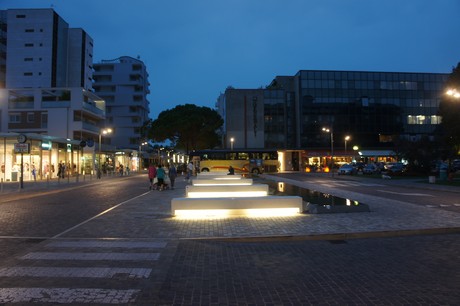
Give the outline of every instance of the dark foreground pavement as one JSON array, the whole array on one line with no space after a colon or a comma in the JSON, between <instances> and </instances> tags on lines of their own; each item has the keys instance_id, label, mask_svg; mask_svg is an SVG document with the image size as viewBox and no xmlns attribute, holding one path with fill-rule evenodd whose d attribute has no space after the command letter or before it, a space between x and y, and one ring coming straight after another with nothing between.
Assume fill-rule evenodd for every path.
<instances>
[{"instance_id":1,"label":"dark foreground pavement","mask_svg":"<svg viewBox=\"0 0 460 306\"><path fill-rule=\"evenodd\" d=\"M170 199L184 196L186 181L179 180L176 189L160 192L153 191L119 204L115 209L53 237L41 237L36 247L0 265L0 303L15 305L19 304L126 305L460 305L460 213L420 207L404 202L340 191L340 196L350 196L370 205L371 213L334 214L260 218L234 217L227 219L183 220L170 216ZM312 181L298 183L304 187L318 184ZM321 184L322 192L335 192ZM266 177L296 183L287 178Z\"/></svg>"}]
</instances>

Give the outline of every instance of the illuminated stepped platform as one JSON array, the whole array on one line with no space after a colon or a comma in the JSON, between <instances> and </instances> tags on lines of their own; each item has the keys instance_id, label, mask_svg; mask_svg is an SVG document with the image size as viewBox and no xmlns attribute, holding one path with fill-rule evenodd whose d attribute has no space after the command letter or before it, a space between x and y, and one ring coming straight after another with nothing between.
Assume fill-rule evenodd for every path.
<instances>
[{"instance_id":1,"label":"illuminated stepped platform","mask_svg":"<svg viewBox=\"0 0 460 306\"><path fill-rule=\"evenodd\" d=\"M214 178L204 179L198 178L200 179L193 179L192 181L192 185L195 186L206 186L225 185L229 186L234 185L252 185L253 183L253 179L248 179L244 178L227 180L228 179L220 179Z\"/></svg>"},{"instance_id":2,"label":"illuminated stepped platform","mask_svg":"<svg viewBox=\"0 0 460 306\"><path fill-rule=\"evenodd\" d=\"M228 174L228 172L222 171L215 171L211 172L201 172L197 174L197 177L201 177L218 176L227 176ZM237 175L232 175L235 176L239 176Z\"/></svg>"},{"instance_id":3,"label":"illuminated stepped platform","mask_svg":"<svg viewBox=\"0 0 460 306\"><path fill-rule=\"evenodd\" d=\"M255 197L268 196L269 188L268 184L254 184L250 185L222 185L202 186L198 186L192 185L186 186L186 198L201 198L224 197Z\"/></svg>"},{"instance_id":4,"label":"illuminated stepped platform","mask_svg":"<svg viewBox=\"0 0 460 306\"><path fill-rule=\"evenodd\" d=\"M203 217L211 215L262 215L268 213L271 215L279 216L287 214L290 215L302 212L302 198L297 196L264 196L260 197L232 197L192 198L174 198L171 202L171 215L178 216L192 217L196 216Z\"/></svg>"}]
</instances>

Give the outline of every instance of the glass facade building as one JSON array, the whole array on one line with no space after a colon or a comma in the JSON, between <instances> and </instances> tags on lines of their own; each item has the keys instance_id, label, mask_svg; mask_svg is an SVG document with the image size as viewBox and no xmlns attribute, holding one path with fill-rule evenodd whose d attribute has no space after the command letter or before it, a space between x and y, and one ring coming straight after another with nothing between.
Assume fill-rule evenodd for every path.
<instances>
[{"instance_id":1,"label":"glass facade building","mask_svg":"<svg viewBox=\"0 0 460 306\"><path fill-rule=\"evenodd\" d=\"M424 136L431 137L436 127L442 121L437 112L448 74L425 73L384 72L334 71L302 70L292 77L276 77L264 92L264 136L266 148L303 149L328 146L329 139L322 131L323 127L332 128L338 143L342 143L346 135L352 135L353 141L362 147L371 148L391 147L393 142L400 137L412 140L417 140Z\"/></svg>"}]
</instances>

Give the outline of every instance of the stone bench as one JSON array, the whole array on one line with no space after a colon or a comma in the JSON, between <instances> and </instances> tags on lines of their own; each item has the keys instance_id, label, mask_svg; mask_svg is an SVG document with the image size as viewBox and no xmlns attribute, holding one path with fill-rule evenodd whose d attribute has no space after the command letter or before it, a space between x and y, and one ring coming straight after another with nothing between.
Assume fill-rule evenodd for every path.
<instances>
[{"instance_id":1,"label":"stone bench","mask_svg":"<svg viewBox=\"0 0 460 306\"><path fill-rule=\"evenodd\" d=\"M186 216L189 211L195 212L195 215L201 211L203 216L207 215L209 210L216 211L225 211L226 214L235 215L245 215L251 212L272 209L288 211L292 213L301 213L303 209L302 202L303 204L302 198L297 196L267 196L265 197L245 197L223 198L173 198L171 202L171 214L177 216L177 215Z\"/></svg>"},{"instance_id":2,"label":"stone bench","mask_svg":"<svg viewBox=\"0 0 460 306\"><path fill-rule=\"evenodd\" d=\"M191 197L195 198L197 197L201 198L218 197L253 197L268 196L269 188L268 184L253 184L251 185L224 185L202 186L196 186L190 185L186 186L186 196L187 198Z\"/></svg>"}]
</instances>

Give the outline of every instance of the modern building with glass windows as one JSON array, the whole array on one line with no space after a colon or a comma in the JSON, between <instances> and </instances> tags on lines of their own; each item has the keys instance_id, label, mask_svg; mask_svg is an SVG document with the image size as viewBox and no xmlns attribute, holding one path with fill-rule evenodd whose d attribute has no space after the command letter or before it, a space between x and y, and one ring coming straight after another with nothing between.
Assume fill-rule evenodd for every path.
<instances>
[{"instance_id":1,"label":"modern building with glass windows","mask_svg":"<svg viewBox=\"0 0 460 306\"><path fill-rule=\"evenodd\" d=\"M358 149L362 156L368 156L373 159L389 156L396 140L402 138L414 141L426 137L433 137L433 132L442 119L437 114L441 97L445 90L444 86L449 74L431 73L387 72L300 70L295 76L277 76L263 91L262 96L253 94L247 89L227 89L223 97L224 106L226 118L240 118L243 124L236 125L227 120L225 131L226 139L234 137L234 147L249 148L259 147L261 142L251 142L249 136L257 129L257 134L264 139L263 148L273 148L286 151L289 161L296 160L308 163L312 156L328 156L335 152L335 158L342 157L343 162L357 154L352 148ZM247 124L256 117L257 125ZM257 108L250 103L257 98ZM329 133L324 133L323 128L329 129ZM225 140L224 146L229 146Z\"/></svg>"}]
</instances>

